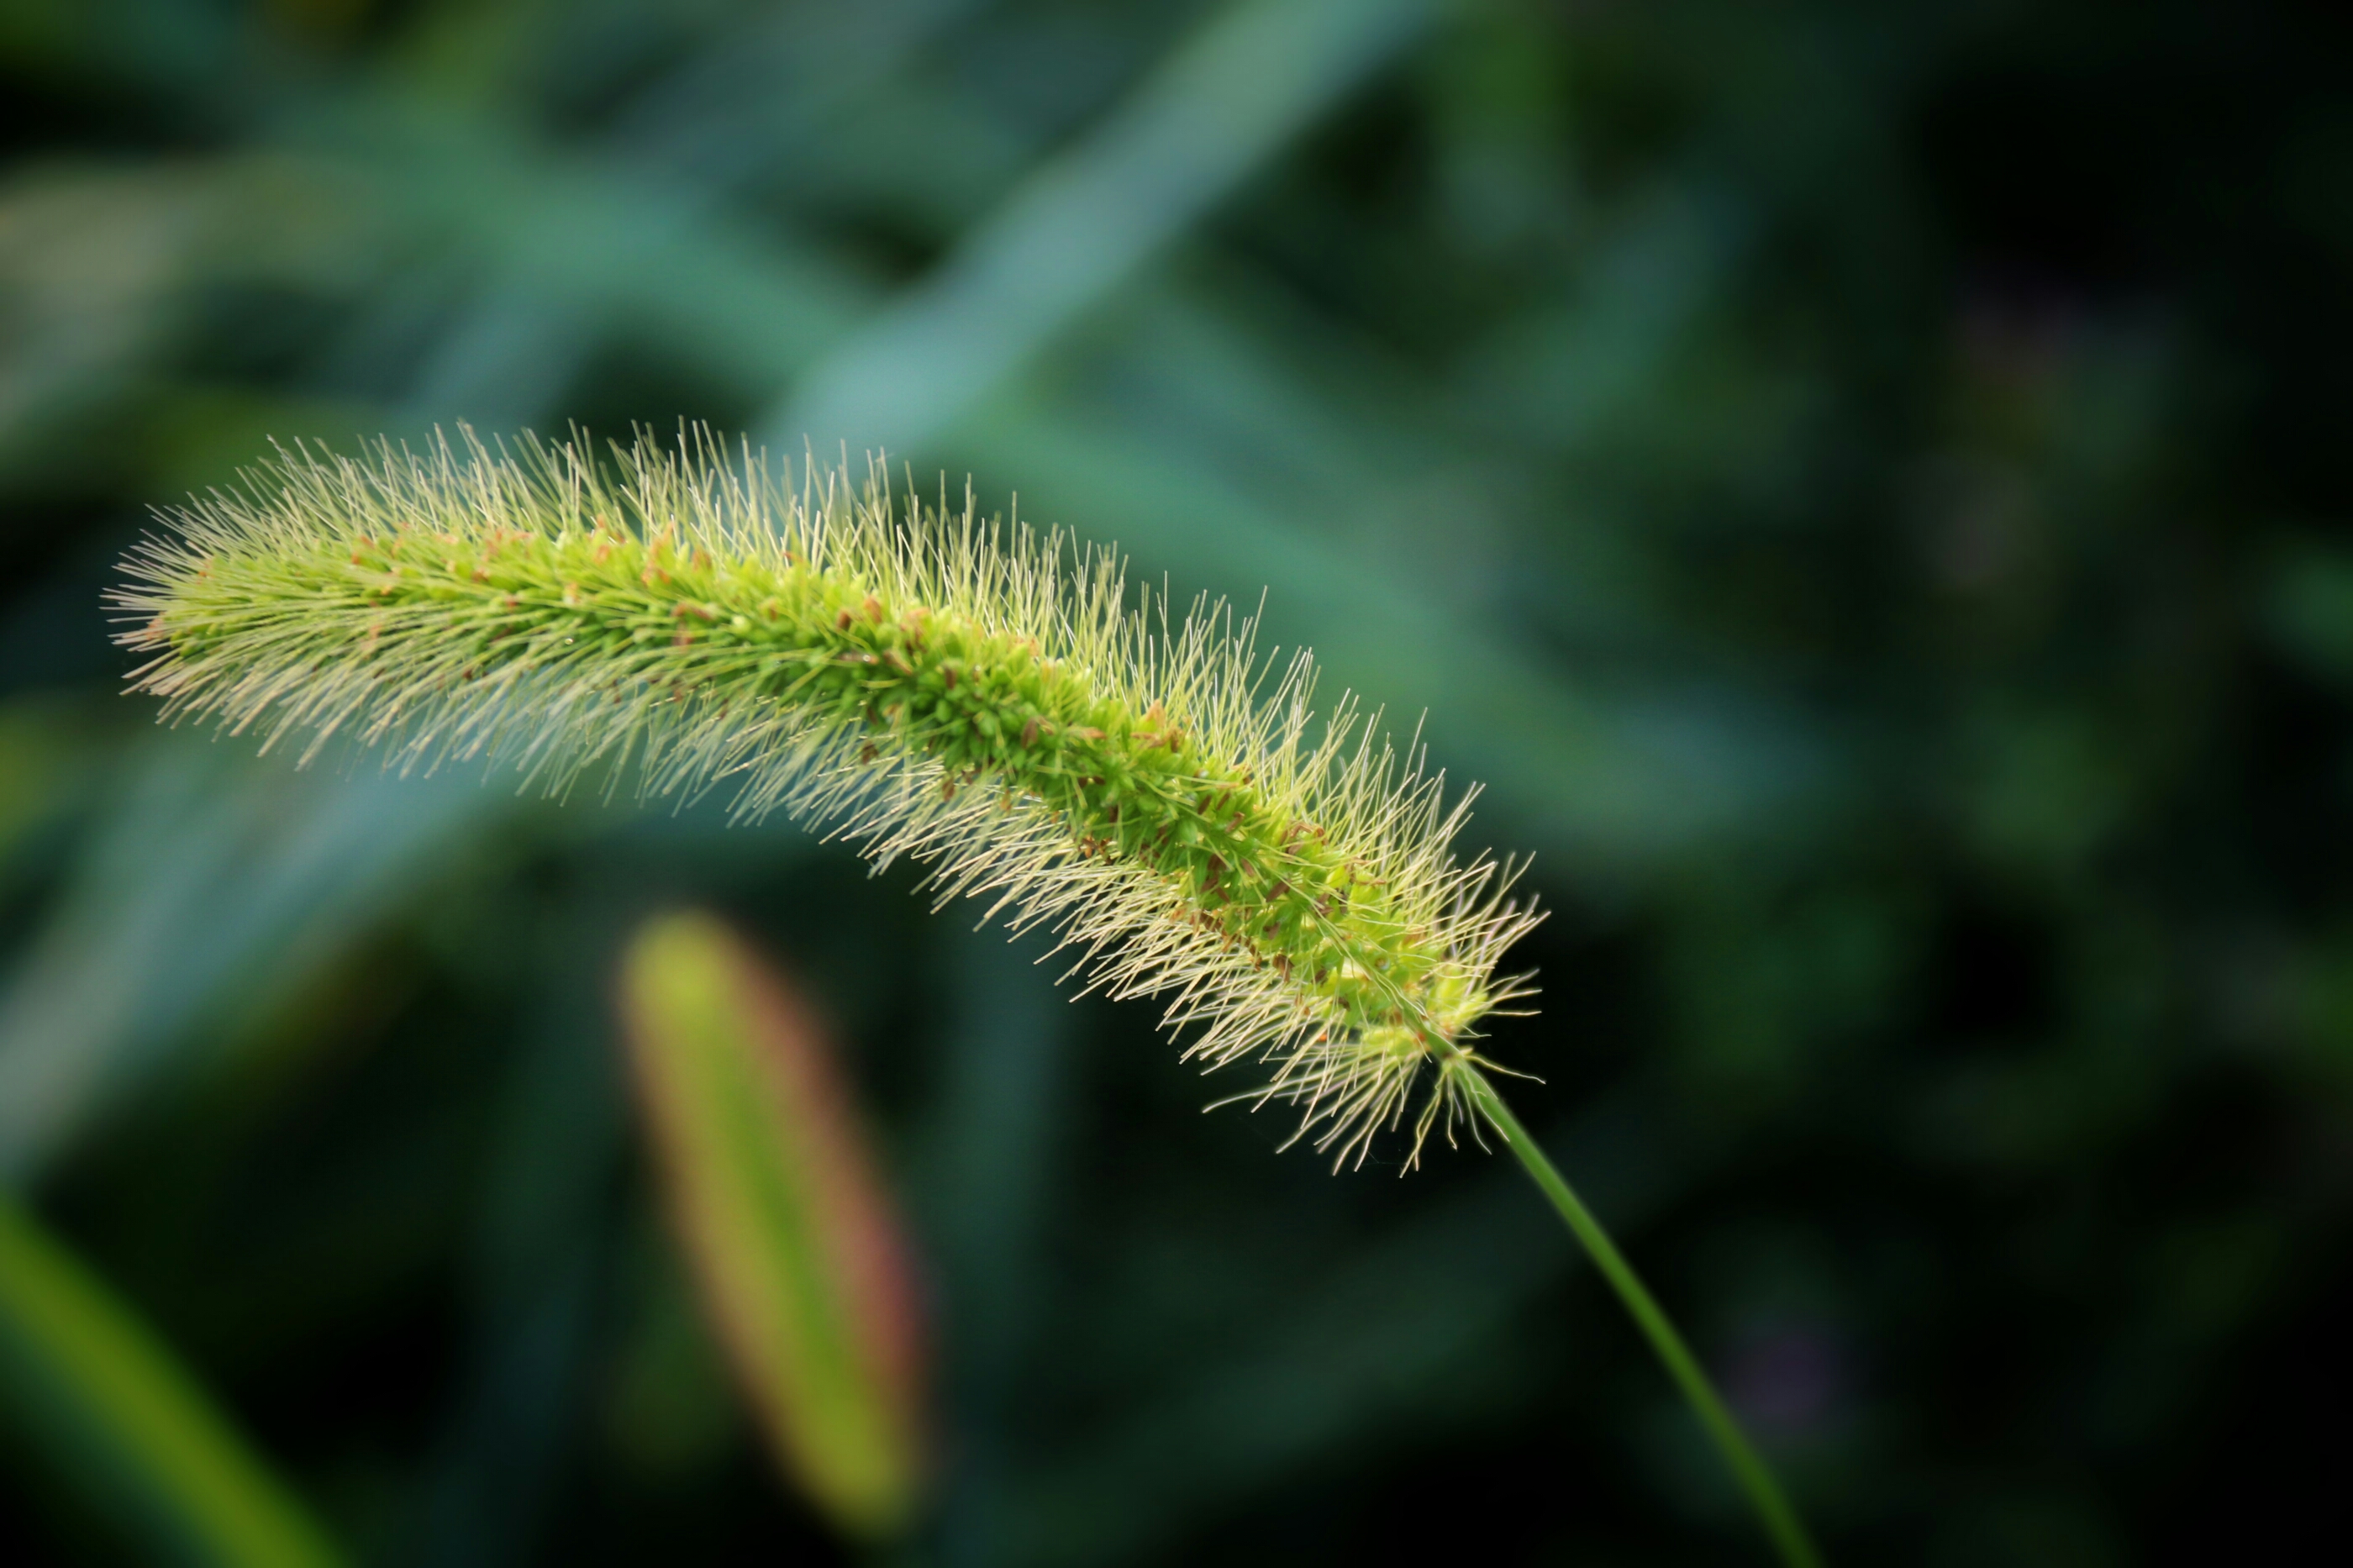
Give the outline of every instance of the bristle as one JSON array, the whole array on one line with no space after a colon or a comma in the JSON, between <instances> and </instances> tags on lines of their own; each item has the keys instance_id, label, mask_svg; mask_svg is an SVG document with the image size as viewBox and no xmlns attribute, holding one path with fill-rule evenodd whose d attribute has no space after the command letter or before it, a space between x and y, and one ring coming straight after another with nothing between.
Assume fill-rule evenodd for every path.
<instances>
[{"instance_id":1,"label":"bristle","mask_svg":"<svg viewBox=\"0 0 2353 1568\"><path fill-rule=\"evenodd\" d=\"M360 460L290 452L243 486L166 515L174 533L134 551L112 603L129 624L120 641L154 657L134 677L172 719L208 720L273 747L299 737L306 762L338 734L379 748L403 770L458 759L496 762L559 794L594 766L654 797L727 792L738 819L781 812L860 844L878 867L907 855L930 862L940 899L983 898L1015 928L1052 928L1091 983L1115 996L1161 996L1191 1058L1213 1068L1257 1056L1273 1064L1270 1080L1240 1099L1295 1105L1316 1148L1361 1164L1377 1131L1412 1121L1411 1165L1431 1130L1453 1131L1481 1019L1529 987L1493 977L1500 956L1539 916L1510 895L1510 867L1452 854L1471 796L1448 805L1417 743L1399 752L1345 695L1318 719L1313 660L1259 656L1253 620L1204 600L1176 620L1146 592L1134 609L1115 556L1030 531L893 496L884 468L772 478L762 458L690 430L673 449L642 439L603 473L582 444L375 448Z\"/></svg>"}]
</instances>

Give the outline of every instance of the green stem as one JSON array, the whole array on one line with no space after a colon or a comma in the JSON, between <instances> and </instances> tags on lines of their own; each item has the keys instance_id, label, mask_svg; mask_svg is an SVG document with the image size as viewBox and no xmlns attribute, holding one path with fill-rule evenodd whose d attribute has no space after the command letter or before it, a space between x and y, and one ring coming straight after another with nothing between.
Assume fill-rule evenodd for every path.
<instances>
[{"instance_id":1,"label":"green stem","mask_svg":"<svg viewBox=\"0 0 2353 1568\"><path fill-rule=\"evenodd\" d=\"M1472 1070L1467 1076L1479 1109L1561 1215L1620 1298L1690 1405L1742 1488L1785 1564L1792 1568L1820 1568L1821 1560L1791 1504L1736 1421L1669 1318L1603 1228L1484 1076Z\"/></svg>"}]
</instances>

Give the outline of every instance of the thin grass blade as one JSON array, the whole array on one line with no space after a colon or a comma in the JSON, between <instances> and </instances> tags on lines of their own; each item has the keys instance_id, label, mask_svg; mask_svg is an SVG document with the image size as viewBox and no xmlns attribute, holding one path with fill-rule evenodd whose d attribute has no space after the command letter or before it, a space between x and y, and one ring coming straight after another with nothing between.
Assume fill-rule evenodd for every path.
<instances>
[{"instance_id":1,"label":"thin grass blade","mask_svg":"<svg viewBox=\"0 0 2353 1568\"><path fill-rule=\"evenodd\" d=\"M155 1560L235 1568L327 1568L346 1560L290 1489L251 1447L194 1376L133 1310L11 1198L0 1198L0 1410L101 1515L138 1541Z\"/></svg>"}]
</instances>

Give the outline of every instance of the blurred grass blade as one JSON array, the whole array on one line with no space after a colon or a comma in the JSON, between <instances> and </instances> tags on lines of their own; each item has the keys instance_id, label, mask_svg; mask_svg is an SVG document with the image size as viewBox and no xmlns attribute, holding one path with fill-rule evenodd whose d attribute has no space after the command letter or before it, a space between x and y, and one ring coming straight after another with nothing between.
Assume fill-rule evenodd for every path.
<instances>
[{"instance_id":1,"label":"blurred grass blade","mask_svg":"<svg viewBox=\"0 0 2353 1568\"><path fill-rule=\"evenodd\" d=\"M1372 73L1390 60L1430 23L1432 8L1418 0L1246 0L1226 8L1161 64L1122 107L1073 150L1043 167L961 241L948 260L860 336L816 368L760 433L768 444L788 451L807 438L821 451L835 442L906 449L929 443Z\"/></svg>"},{"instance_id":2,"label":"blurred grass blade","mask_svg":"<svg viewBox=\"0 0 2353 1568\"><path fill-rule=\"evenodd\" d=\"M636 1075L675 1221L717 1331L788 1475L845 1532L871 1539L893 1534L911 1521L923 1477L919 1407L922 1351L912 1280L896 1218L879 1181L824 1033L790 986L715 918L684 912L658 918L641 929L624 960L623 994Z\"/></svg>"},{"instance_id":3,"label":"blurred grass blade","mask_svg":"<svg viewBox=\"0 0 2353 1568\"><path fill-rule=\"evenodd\" d=\"M487 826L513 812L512 797L458 773L412 781L374 769L350 777L252 762L189 731L147 736L117 767L118 787L39 927L0 974L0 1173L17 1179L37 1170L105 1114L199 1043L206 1027L284 995L367 933Z\"/></svg>"},{"instance_id":4,"label":"blurred grass blade","mask_svg":"<svg viewBox=\"0 0 2353 1568\"><path fill-rule=\"evenodd\" d=\"M7 1195L0 1194L0 1384L9 1417L107 1516L140 1536L158 1559L195 1563L282 1568L339 1563L343 1558L281 1480L255 1455L189 1373L128 1308Z\"/></svg>"}]
</instances>

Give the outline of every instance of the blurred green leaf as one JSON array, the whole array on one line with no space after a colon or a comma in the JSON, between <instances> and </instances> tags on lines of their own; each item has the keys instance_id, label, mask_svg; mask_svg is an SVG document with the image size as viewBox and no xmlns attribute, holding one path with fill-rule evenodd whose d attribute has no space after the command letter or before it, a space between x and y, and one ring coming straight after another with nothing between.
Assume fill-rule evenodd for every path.
<instances>
[{"instance_id":1,"label":"blurred green leaf","mask_svg":"<svg viewBox=\"0 0 2353 1568\"><path fill-rule=\"evenodd\" d=\"M37 1169L151 1072L172 1061L227 1008L266 1005L347 949L491 819L512 809L512 797L460 774L406 779L375 769L346 778L174 733L130 749L118 786L64 889L0 990L0 1172Z\"/></svg>"},{"instance_id":2,"label":"blurred green leaf","mask_svg":"<svg viewBox=\"0 0 2353 1568\"><path fill-rule=\"evenodd\" d=\"M291 1568L341 1563L343 1556L290 1489L247 1445L226 1415L141 1320L12 1199L0 1194L0 1382L11 1416L95 1507L164 1560L243 1568Z\"/></svg>"},{"instance_id":3,"label":"blurred green leaf","mask_svg":"<svg viewBox=\"0 0 2353 1568\"><path fill-rule=\"evenodd\" d=\"M639 931L624 962L623 991L638 1083L669 1190L671 1211L722 1340L789 1477L845 1531L868 1538L894 1534L913 1519L924 1469L919 1411L922 1353L912 1281L897 1222L832 1061L826 1033L786 982L713 917L685 912L657 918Z\"/></svg>"},{"instance_id":4,"label":"blurred green leaf","mask_svg":"<svg viewBox=\"0 0 2353 1568\"><path fill-rule=\"evenodd\" d=\"M2353 682L2353 562L2338 550L2304 543L2271 564L2263 607L2271 637L2297 661L2319 676L2337 683Z\"/></svg>"},{"instance_id":5,"label":"blurred green leaf","mask_svg":"<svg viewBox=\"0 0 2353 1568\"><path fill-rule=\"evenodd\" d=\"M80 782L90 770L87 741L53 704L19 701L0 708L0 869L5 869L16 857L20 842L60 806L69 784Z\"/></svg>"},{"instance_id":6,"label":"blurred green leaf","mask_svg":"<svg viewBox=\"0 0 2353 1568\"><path fill-rule=\"evenodd\" d=\"M1084 143L1043 167L961 241L955 254L860 336L810 373L761 433L772 443L923 446L1114 288L1412 39L1430 18L1420 0L1247 0L1225 8L1170 56Z\"/></svg>"}]
</instances>

